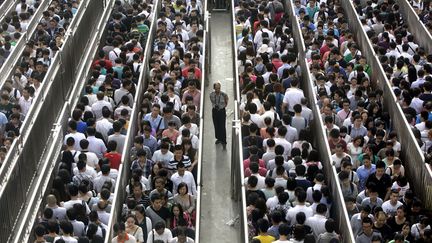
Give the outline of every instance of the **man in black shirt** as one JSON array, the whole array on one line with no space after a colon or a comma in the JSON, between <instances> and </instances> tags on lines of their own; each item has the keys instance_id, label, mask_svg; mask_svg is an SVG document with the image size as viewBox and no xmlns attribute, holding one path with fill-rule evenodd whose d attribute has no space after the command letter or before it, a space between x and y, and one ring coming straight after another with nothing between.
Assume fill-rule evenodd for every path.
<instances>
[{"instance_id":1,"label":"man in black shirt","mask_svg":"<svg viewBox=\"0 0 432 243\"><path fill-rule=\"evenodd\" d=\"M266 198L264 192L256 188L257 187L258 179L257 177L252 175L248 178L247 185L246 198L248 198L249 194L255 193L259 195L258 196L265 200L266 200Z\"/></svg>"},{"instance_id":2,"label":"man in black shirt","mask_svg":"<svg viewBox=\"0 0 432 243\"><path fill-rule=\"evenodd\" d=\"M393 235L393 231L391 227L386 223L387 216L386 215L383 211L377 211L379 212L375 213L375 218L376 220L373 225L373 229L376 231L380 232L385 242L392 240Z\"/></svg>"},{"instance_id":3,"label":"man in black shirt","mask_svg":"<svg viewBox=\"0 0 432 243\"><path fill-rule=\"evenodd\" d=\"M171 214L169 210L163 205L163 196L158 193L153 193L151 196L151 206L146 209L146 214L151 220L153 225L154 225L159 222L163 222L165 223L167 228L170 228L170 224Z\"/></svg>"},{"instance_id":4,"label":"man in black shirt","mask_svg":"<svg viewBox=\"0 0 432 243\"><path fill-rule=\"evenodd\" d=\"M367 180L366 183L367 184L371 182L375 183L376 185L376 189L380 198L384 201L388 200L390 195L390 189L392 185L392 183L390 175L386 174L385 173L385 163L382 161L378 161L376 164L376 172L370 175Z\"/></svg>"},{"instance_id":5,"label":"man in black shirt","mask_svg":"<svg viewBox=\"0 0 432 243\"><path fill-rule=\"evenodd\" d=\"M410 106L412 101L412 98L410 97L406 97L403 99L402 106L402 110L404 114L409 114L413 117L416 117L417 113L415 109L414 108Z\"/></svg>"},{"instance_id":6,"label":"man in black shirt","mask_svg":"<svg viewBox=\"0 0 432 243\"><path fill-rule=\"evenodd\" d=\"M375 147L371 147L373 151L374 155L378 154L378 153L381 149L385 148L386 144L384 140L383 139L385 135L385 131L383 129L379 129L376 131L375 138L370 139L369 144L375 145L373 146Z\"/></svg>"},{"instance_id":7,"label":"man in black shirt","mask_svg":"<svg viewBox=\"0 0 432 243\"><path fill-rule=\"evenodd\" d=\"M432 83L428 81L426 81L423 85L423 92L419 97L421 100L426 101L432 101L432 93L431 95L432 87Z\"/></svg>"}]
</instances>

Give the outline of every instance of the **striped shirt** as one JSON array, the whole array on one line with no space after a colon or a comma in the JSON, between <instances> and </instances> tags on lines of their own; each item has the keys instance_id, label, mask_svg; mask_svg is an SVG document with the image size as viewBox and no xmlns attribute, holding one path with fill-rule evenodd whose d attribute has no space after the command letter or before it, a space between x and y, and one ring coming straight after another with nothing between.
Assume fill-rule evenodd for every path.
<instances>
[{"instance_id":1,"label":"striped shirt","mask_svg":"<svg viewBox=\"0 0 432 243\"><path fill-rule=\"evenodd\" d=\"M176 160L175 156L167 165L166 163L166 169L167 169L172 172L175 172L177 169L177 164L181 161L184 164L185 168L189 168L192 164L190 158L187 156L183 155L181 160Z\"/></svg>"}]
</instances>

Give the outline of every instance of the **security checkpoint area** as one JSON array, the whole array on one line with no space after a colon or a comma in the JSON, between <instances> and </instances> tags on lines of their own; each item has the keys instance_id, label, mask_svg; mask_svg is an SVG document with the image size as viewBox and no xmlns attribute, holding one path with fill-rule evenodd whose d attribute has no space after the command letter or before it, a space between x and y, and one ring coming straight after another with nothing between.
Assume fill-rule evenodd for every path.
<instances>
[{"instance_id":1,"label":"security checkpoint area","mask_svg":"<svg viewBox=\"0 0 432 243\"><path fill-rule=\"evenodd\" d=\"M0 4L0 216L0 242L137 242L141 243L242 242L248 243L287 242L416 242L432 242L431 216L432 154L432 22L430 1L408 0L213 0L2 0Z\"/></svg>"}]
</instances>

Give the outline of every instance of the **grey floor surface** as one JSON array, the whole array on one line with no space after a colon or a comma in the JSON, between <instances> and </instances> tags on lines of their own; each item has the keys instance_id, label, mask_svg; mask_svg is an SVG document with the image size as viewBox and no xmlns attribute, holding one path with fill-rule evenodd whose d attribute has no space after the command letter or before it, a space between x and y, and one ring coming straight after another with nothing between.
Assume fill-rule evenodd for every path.
<instances>
[{"instance_id":1,"label":"grey floor surface","mask_svg":"<svg viewBox=\"0 0 432 243\"><path fill-rule=\"evenodd\" d=\"M209 78L209 84L206 88L205 96L204 133L202 137L204 141L203 147L202 176L203 185L202 190L201 215L201 223L200 242L206 243L209 242L240 242L239 223L232 226L225 224L239 214L239 204L231 199L230 190L231 156L231 131L233 115L233 99L234 95L233 84L233 64L231 30L231 19L229 13L218 12L218 13L213 12L211 18L211 56L211 74ZM212 85L218 79L222 85L222 90L226 92L230 99L227 109L227 151L223 151L221 145L215 145L214 130L211 114L211 103L209 99L209 95L212 91Z\"/></svg>"}]
</instances>

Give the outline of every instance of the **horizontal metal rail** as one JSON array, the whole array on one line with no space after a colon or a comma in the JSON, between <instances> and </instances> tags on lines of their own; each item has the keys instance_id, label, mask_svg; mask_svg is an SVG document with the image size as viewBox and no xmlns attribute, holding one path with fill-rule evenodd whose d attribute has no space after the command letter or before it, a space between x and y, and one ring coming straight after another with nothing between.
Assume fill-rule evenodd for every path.
<instances>
[{"instance_id":1,"label":"horizontal metal rail","mask_svg":"<svg viewBox=\"0 0 432 243\"><path fill-rule=\"evenodd\" d=\"M71 26L79 25L83 26L87 25L88 33L77 33L74 38L66 41L61 49L56 54L40 88L41 90L34 100L20 132L23 133L13 143L6 160L8 162L0 170L1 177L0 198L1 218L8 222L1 228L0 237L6 237L11 233L12 228L16 226L20 219L17 217L26 204L27 200L31 200L28 196L31 191L32 182L38 175L39 164L45 162L39 160L46 148L47 142L51 133L51 127L62 109L68 89L73 83L70 77L65 77L63 70L60 68L60 64L70 62L70 56L64 56L62 52L67 52L70 47L68 43L85 38L89 38L93 29L93 25L103 10L102 3L97 1L85 1L80 6L78 10L81 14L76 14ZM77 57L85 48L74 50ZM2 238L0 241L4 243L6 239ZM98 8L99 12L93 10Z\"/></svg>"},{"instance_id":2,"label":"horizontal metal rail","mask_svg":"<svg viewBox=\"0 0 432 243\"><path fill-rule=\"evenodd\" d=\"M354 33L359 33L355 36L364 56L368 56L368 61L372 69L372 74L371 79L376 81L377 87L383 90L383 105L389 114L393 125L393 129L397 129L399 141L401 145L402 158L405 168L407 177L413 190L421 200L426 203L425 207L432 210L432 197L430 192L432 192L432 172L430 167L425 165L424 160L424 156L407 121L400 105L394 93L390 83L385 73L368 37L363 28L358 15L351 0L349 1L342 1L342 6L347 15L349 24Z\"/></svg>"}]
</instances>

